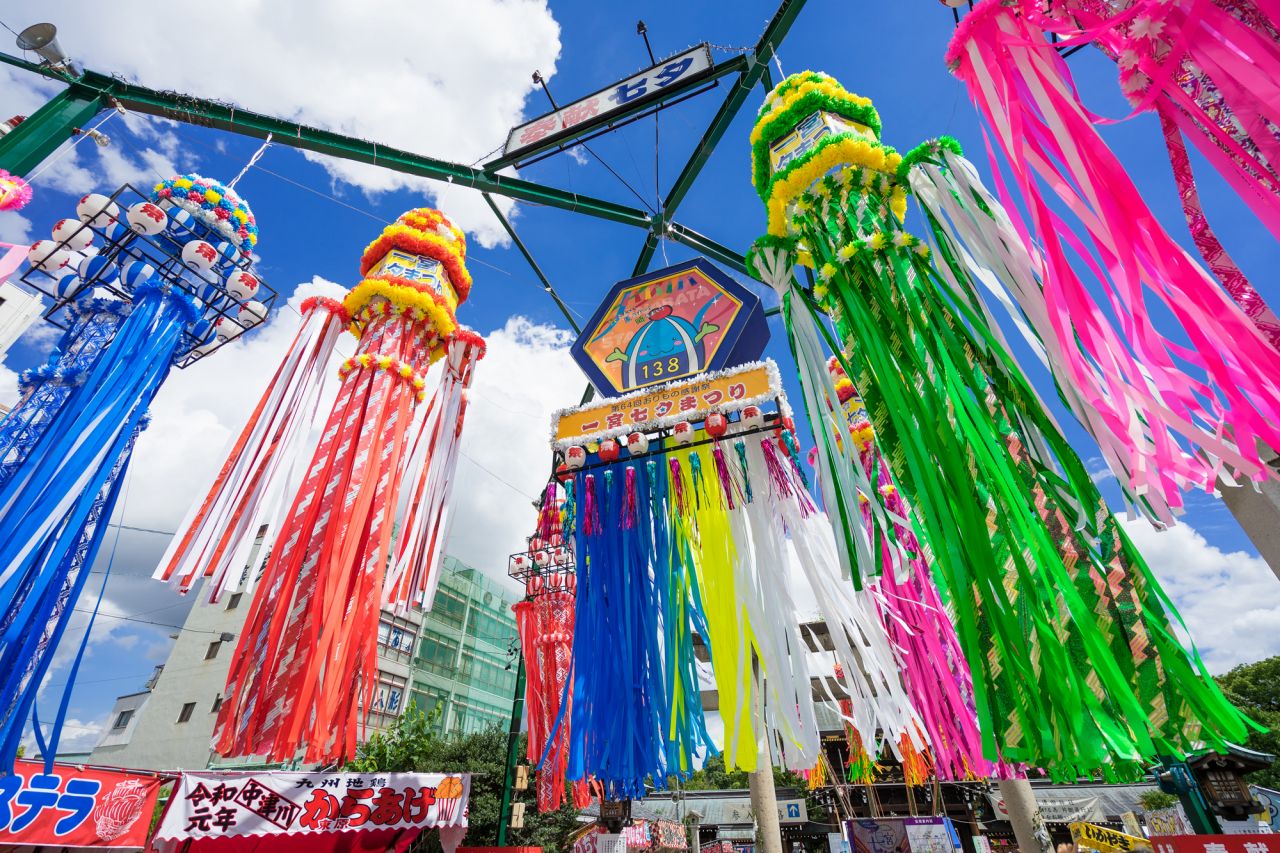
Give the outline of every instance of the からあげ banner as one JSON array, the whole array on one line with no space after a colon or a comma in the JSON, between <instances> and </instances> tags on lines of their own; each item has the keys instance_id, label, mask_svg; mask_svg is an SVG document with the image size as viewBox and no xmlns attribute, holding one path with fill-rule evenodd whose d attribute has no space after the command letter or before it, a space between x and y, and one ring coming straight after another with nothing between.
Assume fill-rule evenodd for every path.
<instances>
[{"instance_id":1,"label":"\u304b\u3089\u3042\u3052 banner","mask_svg":"<svg viewBox=\"0 0 1280 853\"><path fill-rule=\"evenodd\" d=\"M161 777L55 763L52 773L45 774L43 763L19 760L12 774L0 779L0 845L137 848L146 846L151 817L162 781Z\"/></svg>"},{"instance_id":2,"label":"\u304b\u3089\u3042\u3052 banner","mask_svg":"<svg viewBox=\"0 0 1280 853\"><path fill-rule=\"evenodd\" d=\"M456 828L458 840L466 826L470 775L398 773L301 773L277 771L254 772L183 773L156 835L156 841L341 832L353 830L416 830Z\"/></svg>"}]
</instances>

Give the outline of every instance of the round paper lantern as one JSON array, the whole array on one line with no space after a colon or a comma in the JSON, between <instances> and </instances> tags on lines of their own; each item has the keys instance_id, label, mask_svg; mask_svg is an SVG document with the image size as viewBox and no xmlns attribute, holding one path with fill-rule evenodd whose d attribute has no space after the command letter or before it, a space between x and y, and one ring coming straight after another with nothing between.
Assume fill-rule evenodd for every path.
<instances>
[{"instance_id":1,"label":"round paper lantern","mask_svg":"<svg viewBox=\"0 0 1280 853\"><path fill-rule=\"evenodd\" d=\"M694 439L696 432L692 424L688 422L681 422L674 425L672 429L671 435L676 444L681 446L690 444Z\"/></svg>"},{"instance_id":2,"label":"round paper lantern","mask_svg":"<svg viewBox=\"0 0 1280 853\"><path fill-rule=\"evenodd\" d=\"M234 266L239 254L238 248L231 242L224 240L216 244L215 247L219 255L219 267L226 269Z\"/></svg>"},{"instance_id":3,"label":"round paper lantern","mask_svg":"<svg viewBox=\"0 0 1280 853\"><path fill-rule=\"evenodd\" d=\"M582 468L586 461L587 456L586 449L580 446L571 446L565 450L565 462L569 469L574 470Z\"/></svg>"},{"instance_id":4,"label":"round paper lantern","mask_svg":"<svg viewBox=\"0 0 1280 853\"><path fill-rule=\"evenodd\" d=\"M134 289L156 275L156 268L151 264L141 261L133 261L125 266L121 274L121 280L127 288Z\"/></svg>"},{"instance_id":5,"label":"round paper lantern","mask_svg":"<svg viewBox=\"0 0 1280 853\"><path fill-rule=\"evenodd\" d=\"M119 244L127 242L134 237L134 233L125 222L119 221L114 221L105 229L108 242L115 244Z\"/></svg>"},{"instance_id":6,"label":"round paper lantern","mask_svg":"<svg viewBox=\"0 0 1280 853\"><path fill-rule=\"evenodd\" d=\"M251 299L259 288L259 281L256 276L246 271L236 270L227 276L225 283L226 290L230 295L239 300Z\"/></svg>"},{"instance_id":7,"label":"round paper lantern","mask_svg":"<svg viewBox=\"0 0 1280 853\"><path fill-rule=\"evenodd\" d=\"M614 462L619 458L620 452L620 447L617 441L610 439L605 439L600 442L599 449L599 456L602 462Z\"/></svg>"},{"instance_id":8,"label":"round paper lantern","mask_svg":"<svg viewBox=\"0 0 1280 853\"><path fill-rule=\"evenodd\" d=\"M61 298L69 298L75 295L79 290L83 282L75 272L65 274L58 279L55 289L56 294Z\"/></svg>"},{"instance_id":9,"label":"round paper lantern","mask_svg":"<svg viewBox=\"0 0 1280 853\"><path fill-rule=\"evenodd\" d=\"M104 229L112 222L119 218L119 208L109 197L96 193L91 193L82 197L76 208L76 213L79 219L92 225Z\"/></svg>"},{"instance_id":10,"label":"round paper lantern","mask_svg":"<svg viewBox=\"0 0 1280 853\"><path fill-rule=\"evenodd\" d=\"M757 429L763 427L764 423L764 418L762 410L757 406L746 406L741 412L741 421L744 426L749 429Z\"/></svg>"},{"instance_id":11,"label":"round paper lantern","mask_svg":"<svg viewBox=\"0 0 1280 853\"><path fill-rule=\"evenodd\" d=\"M707 433L714 438L719 438L725 435L728 425L727 420L723 414L716 412L712 412L705 417L704 426Z\"/></svg>"},{"instance_id":12,"label":"round paper lantern","mask_svg":"<svg viewBox=\"0 0 1280 853\"><path fill-rule=\"evenodd\" d=\"M166 213L157 205L151 202L141 202L129 207L126 216L130 229L137 233L148 236L158 235L166 229L168 219Z\"/></svg>"},{"instance_id":13,"label":"round paper lantern","mask_svg":"<svg viewBox=\"0 0 1280 853\"><path fill-rule=\"evenodd\" d=\"M119 272L115 265L108 259L97 255L93 255L85 258L79 265L79 275L84 282L94 284L110 285L117 281Z\"/></svg>"},{"instance_id":14,"label":"round paper lantern","mask_svg":"<svg viewBox=\"0 0 1280 853\"><path fill-rule=\"evenodd\" d=\"M222 342L231 340L237 337L244 332L244 327L229 317L219 317L213 324L214 334L218 341Z\"/></svg>"},{"instance_id":15,"label":"round paper lantern","mask_svg":"<svg viewBox=\"0 0 1280 853\"><path fill-rule=\"evenodd\" d=\"M217 250L209 243L202 240L193 240L184 246L181 253L182 262L188 267L199 272L211 271L218 258Z\"/></svg>"},{"instance_id":16,"label":"round paper lantern","mask_svg":"<svg viewBox=\"0 0 1280 853\"><path fill-rule=\"evenodd\" d=\"M629 453L633 455L640 455L648 452L649 446L649 440L645 433L637 431L630 434L627 438L627 445Z\"/></svg>"},{"instance_id":17,"label":"round paper lantern","mask_svg":"<svg viewBox=\"0 0 1280 853\"><path fill-rule=\"evenodd\" d=\"M194 236L192 229L194 220L191 214L184 209L176 207L167 211L168 223L165 229L169 235L180 242L184 242Z\"/></svg>"},{"instance_id":18,"label":"round paper lantern","mask_svg":"<svg viewBox=\"0 0 1280 853\"><path fill-rule=\"evenodd\" d=\"M70 251L81 251L87 248L93 243L94 233L78 219L62 219L55 224L52 230L52 239L64 245L62 246Z\"/></svg>"},{"instance_id":19,"label":"round paper lantern","mask_svg":"<svg viewBox=\"0 0 1280 853\"><path fill-rule=\"evenodd\" d=\"M238 314L238 321L240 325L246 328L256 325L264 321L267 315L268 311L267 307L261 302L250 300L243 305Z\"/></svg>"},{"instance_id":20,"label":"round paper lantern","mask_svg":"<svg viewBox=\"0 0 1280 853\"><path fill-rule=\"evenodd\" d=\"M70 265L73 257L72 253L60 247L58 243L51 240L39 240L32 244L27 254L28 263L34 268L51 275L56 275Z\"/></svg>"}]
</instances>

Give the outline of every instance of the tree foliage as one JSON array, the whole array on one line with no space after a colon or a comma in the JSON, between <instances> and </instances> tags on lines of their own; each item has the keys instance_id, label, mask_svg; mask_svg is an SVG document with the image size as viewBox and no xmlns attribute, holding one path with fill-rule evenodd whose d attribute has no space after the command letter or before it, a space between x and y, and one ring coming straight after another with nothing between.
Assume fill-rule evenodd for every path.
<instances>
[{"instance_id":1,"label":"tree foliage","mask_svg":"<svg viewBox=\"0 0 1280 853\"><path fill-rule=\"evenodd\" d=\"M741 769L726 770L723 755L715 755L707 758L702 768L694 772L690 778L681 782L680 787L686 790L725 790L746 789L750 787L749 774ZM775 766L773 770L775 788L789 788L798 790L804 793L810 820L815 821L826 820L826 807L814 798L809 790L807 781L799 775ZM670 779L668 787L674 789L676 784Z\"/></svg>"},{"instance_id":2,"label":"tree foliage","mask_svg":"<svg viewBox=\"0 0 1280 853\"><path fill-rule=\"evenodd\" d=\"M1138 800L1141 805L1146 812L1151 812L1169 808L1177 804L1179 801L1177 796L1157 790L1148 790L1139 795Z\"/></svg>"},{"instance_id":3,"label":"tree foliage","mask_svg":"<svg viewBox=\"0 0 1280 853\"><path fill-rule=\"evenodd\" d=\"M1252 750L1280 756L1280 656L1275 656L1252 663L1240 665L1216 679L1230 701L1257 723L1268 728L1266 732L1253 732L1242 746ZM1268 768L1251 774L1247 777L1249 782L1273 789L1280 789L1280 761Z\"/></svg>"},{"instance_id":4,"label":"tree foliage","mask_svg":"<svg viewBox=\"0 0 1280 853\"><path fill-rule=\"evenodd\" d=\"M469 734L438 734L435 715L430 717L415 707L407 710L387 731L376 733L360 746L355 759L346 768L354 772L439 772L471 774L467 835L464 843L473 846L496 845L509 735L500 726ZM531 786L526 792L515 792L516 798L527 803L524 828L509 830L508 844L540 846L546 851L568 850L567 837L578 826L576 809L569 805L546 815L537 813ZM436 851L440 849L435 833L428 833L421 850ZM517 755L524 755L524 735L520 735Z\"/></svg>"}]
</instances>

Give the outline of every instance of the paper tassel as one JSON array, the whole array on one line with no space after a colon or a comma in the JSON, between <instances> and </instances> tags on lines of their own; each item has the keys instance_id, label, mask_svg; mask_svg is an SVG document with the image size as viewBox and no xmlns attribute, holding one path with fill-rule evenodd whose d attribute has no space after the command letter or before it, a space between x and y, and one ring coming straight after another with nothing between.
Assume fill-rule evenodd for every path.
<instances>
[{"instance_id":1,"label":"paper tassel","mask_svg":"<svg viewBox=\"0 0 1280 853\"><path fill-rule=\"evenodd\" d=\"M320 401L324 373L328 370L336 342L351 319L341 304L334 300L315 296L302 303L302 324L263 394L202 501L193 506L172 539L153 577L175 583L184 594L202 577L210 578L207 592L211 601L217 601L225 591L252 591L258 578L257 566L248 566L252 553L270 554L286 508L303 473L301 469Z\"/></svg>"},{"instance_id":2,"label":"paper tassel","mask_svg":"<svg viewBox=\"0 0 1280 853\"><path fill-rule=\"evenodd\" d=\"M481 336L469 330L461 329L449 340L443 376L416 433L405 471L405 482L411 486L403 492L397 516L401 532L397 545L395 562L386 581L386 601L405 609L411 604L430 610L438 584L452 517L449 511L466 408L466 393L471 383L476 365L484 355L485 345Z\"/></svg>"},{"instance_id":3,"label":"paper tassel","mask_svg":"<svg viewBox=\"0 0 1280 853\"><path fill-rule=\"evenodd\" d=\"M1044 300L1057 339L1079 345L1059 349L1061 381L1078 383L1088 405L1098 406L1108 433L1126 449L1134 468L1118 471L1136 496L1153 495L1151 510L1169 520L1162 507L1180 508L1183 487L1215 488L1221 464L1244 477L1260 480L1272 475L1259 457L1259 445L1280 448L1280 354L1225 292L1165 233L1076 100L1066 69L1051 46L1025 20L996 0L986 0L962 22L947 57L996 134L1041 244ZM1152 296L1168 310L1186 333L1190 348L1169 343L1154 327L1146 300ZM1071 265L1070 254L1083 259L1105 287L1115 321L1105 315ZM1055 190L1083 228L1082 233L1043 199L1036 175ZM1020 236L1030 248L1032 239L1025 231ZM1101 371L1103 388L1092 373Z\"/></svg>"}]
</instances>

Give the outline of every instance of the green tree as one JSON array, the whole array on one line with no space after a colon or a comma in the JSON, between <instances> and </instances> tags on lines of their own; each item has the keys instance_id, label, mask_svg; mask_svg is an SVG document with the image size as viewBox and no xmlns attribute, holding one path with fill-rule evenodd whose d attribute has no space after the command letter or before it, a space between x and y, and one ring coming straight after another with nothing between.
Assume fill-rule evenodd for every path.
<instances>
[{"instance_id":1,"label":"green tree","mask_svg":"<svg viewBox=\"0 0 1280 853\"><path fill-rule=\"evenodd\" d=\"M471 773L471 783L466 844L483 846L496 844L507 751L507 731L497 727L469 734L455 733L441 736L437 731L438 714L428 716L415 707L409 709L385 732L376 733L363 744L346 769L355 772L430 772ZM508 844L541 846L546 851L568 850L565 840L578 825L577 810L570 804L546 815L537 813L532 788L516 794L527 803L524 829L509 830ZM436 851L440 849L435 833L428 833L419 850ZM524 755L524 734L517 753Z\"/></svg>"},{"instance_id":2,"label":"green tree","mask_svg":"<svg viewBox=\"0 0 1280 853\"><path fill-rule=\"evenodd\" d=\"M1252 732L1242 746L1255 751L1280 755L1280 656L1275 656L1252 663L1240 665L1216 679L1230 701L1253 720L1269 730L1264 732ZM1274 789L1280 788L1280 761L1268 768L1247 776L1249 782Z\"/></svg>"},{"instance_id":3,"label":"green tree","mask_svg":"<svg viewBox=\"0 0 1280 853\"><path fill-rule=\"evenodd\" d=\"M1156 790L1150 790L1139 795L1138 800L1141 805L1146 812L1158 811L1176 805L1179 801L1177 796Z\"/></svg>"}]
</instances>

